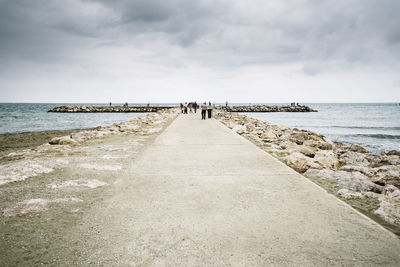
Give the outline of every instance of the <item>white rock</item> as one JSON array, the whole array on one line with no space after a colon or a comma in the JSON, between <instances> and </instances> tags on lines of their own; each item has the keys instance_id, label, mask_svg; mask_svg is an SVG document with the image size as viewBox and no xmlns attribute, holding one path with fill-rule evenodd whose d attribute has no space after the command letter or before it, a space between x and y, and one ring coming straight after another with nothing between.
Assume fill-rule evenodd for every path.
<instances>
[{"instance_id":1,"label":"white rock","mask_svg":"<svg viewBox=\"0 0 400 267\"><path fill-rule=\"evenodd\" d=\"M366 154L355 152L349 151L345 153L339 157L346 162L346 166L347 165L364 166L365 167L369 166L370 163L369 162Z\"/></svg>"},{"instance_id":2,"label":"white rock","mask_svg":"<svg viewBox=\"0 0 400 267\"><path fill-rule=\"evenodd\" d=\"M375 211L375 215L376 214L383 218L385 221L396 224L400 224L400 202L388 197L382 195L379 199L380 200L380 204L379 208Z\"/></svg>"},{"instance_id":3,"label":"white rock","mask_svg":"<svg viewBox=\"0 0 400 267\"><path fill-rule=\"evenodd\" d=\"M351 199L364 198L364 195L359 192L355 192L347 189L341 189L336 193L342 197L346 199Z\"/></svg>"},{"instance_id":4,"label":"white rock","mask_svg":"<svg viewBox=\"0 0 400 267\"><path fill-rule=\"evenodd\" d=\"M372 168L368 167L352 165L345 165L341 167L340 170L351 172L356 171L360 172L370 177L371 176L374 174L374 170Z\"/></svg>"},{"instance_id":5,"label":"white rock","mask_svg":"<svg viewBox=\"0 0 400 267\"><path fill-rule=\"evenodd\" d=\"M329 150L321 150L316 152L314 157L314 161L321 165L323 168L328 169L337 169L338 163L337 157L336 156L333 151Z\"/></svg>"},{"instance_id":6,"label":"white rock","mask_svg":"<svg viewBox=\"0 0 400 267\"><path fill-rule=\"evenodd\" d=\"M309 169L304 174L304 176L312 178L316 178L330 180L335 182L342 188L354 191L360 192L373 191L377 189L377 186L368 179L368 177L359 172L353 172L328 170L324 169L323 170Z\"/></svg>"},{"instance_id":7,"label":"white rock","mask_svg":"<svg viewBox=\"0 0 400 267\"><path fill-rule=\"evenodd\" d=\"M239 134L243 134L246 133L247 128L243 125L237 125L233 126L232 130Z\"/></svg>"},{"instance_id":8,"label":"white rock","mask_svg":"<svg viewBox=\"0 0 400 267\"><path fill-rule=\"evenodd\" d=\"M50 140L49 143L53 145L71 145L76 143L77 142L69 137L71 136L65 136L61 137L55 137Z\"/></svg>"},{"instance_id":9,"label":"white rock","mask_svg":"<svg viewBox=\"0 0 400 267\"><path fill-rule=\"evenodd\" d=\"M299 152L294 152L284 158L284 160L288 166L301 173L305 172L306 171L311 168L316 169L320 169L321 167L319 164L315 163L313 159L306 156Z\"/></svg>"}]
</instances>

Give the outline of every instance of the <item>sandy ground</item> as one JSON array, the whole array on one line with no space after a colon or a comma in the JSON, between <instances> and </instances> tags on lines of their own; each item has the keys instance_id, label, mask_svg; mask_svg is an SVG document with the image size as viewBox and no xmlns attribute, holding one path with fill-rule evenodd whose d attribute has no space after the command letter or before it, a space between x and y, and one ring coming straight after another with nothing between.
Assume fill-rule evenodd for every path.
<instances>
[{"instance_id":1,"label":"sandy ground","mask_svg":"<svg viewBox=\"0 0 400 267\"><path fill-rule=\"evenodd\" d=\"M78 260L76 254L81 253L82 247L74 247L74 243L82 240L81 232L74 242L66 242L66 238L72 237L76 227L83 223L83 219L89 210L100 209L97 205L115 193L110 189L117 180L127 176L126 169L137 156L159 133L147 135L132 135L114 136L87 141L77 146L59 146L59 152L54 152L30 159L17 159L14 163L8 159L2 164L21 163L19 170L15 170L17 176L26 168L26 172L30 173L29 168L33 166L39 166L37 175L18 182L3 184L0 188L0 251L0 260L1 266L33 266L44 265L69 266ZM4 137L1 141L2 147L13 151L30 148L48 141L53 137L67 134L72 131L53 131ZM50 173L42 172L47 168L51 168ZM8 144L4 142L10 139L14 140ZM24 140L20 144L17 140Z\"/></svg>"}]
</instances>

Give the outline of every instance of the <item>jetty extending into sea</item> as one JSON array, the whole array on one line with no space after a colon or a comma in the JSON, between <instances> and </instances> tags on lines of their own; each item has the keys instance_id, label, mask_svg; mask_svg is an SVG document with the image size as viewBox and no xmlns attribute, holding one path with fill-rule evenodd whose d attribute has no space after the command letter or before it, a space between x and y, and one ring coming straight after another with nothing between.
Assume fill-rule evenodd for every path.
<instances>
[{"instance_id":1,"label":"jetty extending into sea","mask_svg":"<svg viewBox=\"0 0 400 267\"><path fill-rule=\"evenodd\" d=\"M39 265L74 266L269 266L398 266L400 259L400 239L395 235L307 179L214 118L202 121L199 114L180 114L180 110L169 110L164 112L154 113L125 122L83 131L53 140L52 145L43 145L34 150L9 155L3 173L10 173L9 180L4 181L0 198L0 207L4 207L0 222L4 233L0 259L4 266ZM25 175L18 180L15 173Z\"/></svg>"},{"instance_id":2,"label":"jetty extending into sea","mask_svg":"<svg viewBox=\"0 0 400 267\"><path fill-rule=\"evenodd\" d=\"M161 110L166 109L176 108L179 106L159 106L155 105L149 106L75 106L62 106L57 106L47 112L68 113L140 113L157 112ZM230 106L226 105L227 106L213 106L213 108L230 112L316 112L316 110L304 105L234 105Z\"/></svg>"},{"instance_id":3,"label":"jetty extending into sea","mask_svg":"<svg viewBox=\"0 0 400 267\"><path fill-rule=\"evenodd\" d=\"M218 106L215 108L229 112L317 112L317 110L315 110L307 106L303 105L235 105L231 106Z\"/></svg>"},{"instance_id":4,"label":"jetty extending into sea","mask_svg":"<svg viewBox=\"0 0 400 267\"><path fill-rule=\"evenodd\" d=\"M173 106L75 106L77 105L71 106L67 106L57 106L47 112L66 113L140 113L157 112L164 109L177 108Z\"/></svg>"}]
</instances>

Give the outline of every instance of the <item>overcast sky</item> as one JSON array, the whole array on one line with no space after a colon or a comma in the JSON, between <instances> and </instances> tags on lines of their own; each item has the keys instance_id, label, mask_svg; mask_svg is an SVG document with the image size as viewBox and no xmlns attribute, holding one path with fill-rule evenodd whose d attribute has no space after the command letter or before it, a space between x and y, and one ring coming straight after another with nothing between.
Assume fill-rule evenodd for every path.
<instances>
[{"instance_id":1,"label":"overcast sky","mask_svg":"<svg viewBox=\"0 0 400 267\"><path fill-rule=\"evenodd\" d=\"M400 0L226 0L222 1L160 0L71 0L65 1L43 0L0 0L0 102L177 102L191 100L245 102L400 102Z\"/></svg>"}]
</instances>

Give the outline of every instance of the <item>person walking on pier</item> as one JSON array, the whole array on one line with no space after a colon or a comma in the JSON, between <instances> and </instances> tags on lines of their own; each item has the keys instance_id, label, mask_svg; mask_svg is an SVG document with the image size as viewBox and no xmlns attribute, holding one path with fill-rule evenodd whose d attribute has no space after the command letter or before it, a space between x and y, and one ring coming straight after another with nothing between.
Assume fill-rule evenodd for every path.
<instances>
[{"instance_id":1,"label":"person walking on pier","mask_svg":"<svg viewBox=\"0 0 400 267\"><path fill-rule=\"evenodd\" d=\"M206 102L204 102L201 107L201 110L202 120L205 120L206 118L207 105Z\"/></svg>"},{"instance_id":2,"label":"person walking on pier","mask_svg":"<svg viewBox=\"0 0 400 267\"><path fill-rule=\"evenodd\" d=\"M210 119L212 116L212 110L213 108L210 101L209 104L207 108L208 118Z\"/></svg>"},{"instance_id":3,"label":"person walking on pier","mask_svg":"<svg viewBox=\"0 0 400 267\"><path fill-rule=\"evenodd\" d=\"M194 111L196 114L197 112L198 105L196 101L195 101L193 105Z\"/></svg>"}]
</instances>

